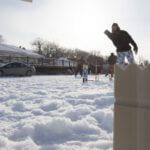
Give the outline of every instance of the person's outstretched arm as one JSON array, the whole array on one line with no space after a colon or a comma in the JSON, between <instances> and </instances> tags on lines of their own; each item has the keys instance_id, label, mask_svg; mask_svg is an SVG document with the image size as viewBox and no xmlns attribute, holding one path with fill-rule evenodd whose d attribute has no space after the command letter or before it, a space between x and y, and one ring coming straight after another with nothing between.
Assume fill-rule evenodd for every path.
<instances>
[{"instance_id":1,"label":"person's outstretched arm","mask_svg":"<svg viewBox=\"0 0 150 150\"><path fill-rule=\"evenodd\" d=\"M113 40L112 35L112 34L109 30L105 30L104 33L105 34L107 35L109 39Z\"/></svg>"},{"instance_id":2,"label":"person's outstretched arm","mask_svg":"<svg viewBox=\"0 0 150 150\"><path fill-rule=\"evenodd\" d=\"M137 45L131 36L131 35L128 34L130 33L127 33L131 44L134 48L135 53L137 54L138 50L138 46Z\"/></svg>"}]
</instances>

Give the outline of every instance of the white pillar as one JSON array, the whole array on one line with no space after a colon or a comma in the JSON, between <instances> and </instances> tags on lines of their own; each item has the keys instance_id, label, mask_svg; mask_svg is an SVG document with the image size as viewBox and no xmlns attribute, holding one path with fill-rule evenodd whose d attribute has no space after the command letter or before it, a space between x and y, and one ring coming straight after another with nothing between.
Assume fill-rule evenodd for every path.
<instances>
[{"instance_id":1,"label":"white pillar","mask_svg":"<svg viewBox=\"0 0 150 150\"><path fill-rule=\"evenodd\" d=\"M150 148L150 66L144 69L139 68L137 65L133 64L131 65L126 66L128 67L122 67L118 65L115 66L115 96L116 102L115 100L114 117L114 150L149 150Z\"/></svg>"}]
</instances>

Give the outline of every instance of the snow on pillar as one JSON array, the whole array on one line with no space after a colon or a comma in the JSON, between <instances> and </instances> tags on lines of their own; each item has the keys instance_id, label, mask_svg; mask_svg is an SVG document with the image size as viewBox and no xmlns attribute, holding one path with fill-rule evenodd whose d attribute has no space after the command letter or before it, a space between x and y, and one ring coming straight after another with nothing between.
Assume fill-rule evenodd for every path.
<instances>
[{"instance_id":1,"label":"snow on pillar","mask_svg":"<svg viewBox=\"0 0 150 150\"><path fill-rule=\"evenodd\" d=\"M115 99L116 97L114 112L114 150L146 150L150 149L150 66L144 69L139 68L136 64L131 64L133 65L128 65L127 67L123 67L118 65L115 66Z\"/></svg>"}]
</instances>

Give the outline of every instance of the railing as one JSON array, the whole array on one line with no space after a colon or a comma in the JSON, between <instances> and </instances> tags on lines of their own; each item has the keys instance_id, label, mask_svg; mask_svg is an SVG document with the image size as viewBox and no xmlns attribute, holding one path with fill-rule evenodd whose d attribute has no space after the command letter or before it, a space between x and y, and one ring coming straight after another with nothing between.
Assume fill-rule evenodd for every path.
<instances>
[{"instance_id":1,"label":"railing","mask_svg":"<svg viewBox=\"0 0 150 150\"><path fill-rule=\"evenodd\" d=\"M0 56L0 63L6 63L17 62L21 62L32 65L39 66L53 66L68 67L76 67L77 63L75 61L67 60L61 60L54 58L38 58L22 57L17 56L19 57L14 56L16 57L8 56Z\"/></svg>"}]
</instances>

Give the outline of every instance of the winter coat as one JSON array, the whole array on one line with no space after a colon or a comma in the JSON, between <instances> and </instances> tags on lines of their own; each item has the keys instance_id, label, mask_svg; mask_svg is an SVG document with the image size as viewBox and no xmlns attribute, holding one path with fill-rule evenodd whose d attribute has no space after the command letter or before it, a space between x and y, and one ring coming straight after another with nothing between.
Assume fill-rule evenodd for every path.
<instances>
[{"instance_id":1,"label":"winter coat","mask_svg":"<svg viewBox=\"0 0 150 150\"><path fill-rule=\"evenodd\" d=\"M123 30L119 30L115 32L113 33L112 33L108 31L105 33L112 41L116 48L117 48L117 52L126 52L130 50L131 50L131 48L130 44L134 47L134 51L138 52L137 51L138 49L137 45L132 38L128 33L129 32L127 32Z\"/></svg>"},{"instance_id":2,"label":"winter coat","mask_svg":"<svg viewBox=\"0 0 150 150\"><path fill-rule=\"evenodd\" d=\"M115 55L111 55L110 57L109 55L108 62L111 66L112 65L116 64L117 58Z\"/></svg>"},{"instance_id":3,"label":"winter coat","mask_svg":"<svg viewBox=\"0 0 150 150\"><path fill-rule=\"evenodd\" d=\"M88 76L88 69L83 69L83 70L82 74L83 78L87 78Z\"/></svg>"}]
</instances>

